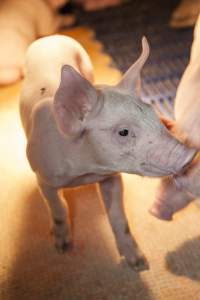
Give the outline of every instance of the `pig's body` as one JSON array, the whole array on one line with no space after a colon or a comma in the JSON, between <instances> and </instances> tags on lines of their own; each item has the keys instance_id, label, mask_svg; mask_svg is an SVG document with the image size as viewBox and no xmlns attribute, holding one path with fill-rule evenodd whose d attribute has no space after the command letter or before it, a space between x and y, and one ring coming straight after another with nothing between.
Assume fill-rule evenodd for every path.
<instances>
[{"instance_id":1,"label":"pig's body","mask_svg":"<svg viewBox=\"0 0 200 300\"><path fill-rule=\"evenodd\" d=\"M194 31L194 38L191 50L190 60L182 77L178 87L175 102L175 123L172 127L173 133L184 142L197 149L200 150L200 98L199 94L200 84L200 18L199 16ZM172 179L164 179L161 183L160 188L158 192L157 199L150 211L154 215L162 219L171 220L174 213L178 211L192 201L196 197L200 197L200 162L199 155L184 174L175 177L175 184Z\"/></svg>"},{"instance_id":2,"label":"pig's body","mask_svg":"<svg viewBox=\"0 0 200 300\"><path fill-rule=\"evenodd\" d=\"M91 82L93 81L93 67L90 59L88 55L81 45L72 38L60 35L56 35L45 38L42 38L33 43L29 48L26 55L26 74L21 95L20 110L22 122L27 136L29 135L29 130L31 123L30 116L37 105L46 98L51 98L51 102L60 84L61 68L66 62L87 79Z\"/></svg>"},{"instance_id":3,"label":"pig's body","mask_svg":"<svg viewBox=\"0 0 200 300\"><path fill-rule=\"evenodd\" d=\"M65 3L65 0L33 0L35 1L27 0L2 0L0 4L0 43L1 47L0 66L0 85L5 85L13 83L20 79L24 76L24 66L25 54L29 45L37 38L55 33L62 26L67 25L73 22L73 17L64 16L58 15L57 8L61 6Z\"/></svg>"},{"instance_id":4,"label":"pig's body","mask_svg":"<svg viewBox=\"0 0 200 300\"><path fill-rule=\"evenodd\" d=\"M87 79L92 82L93 80L93 68L89 57L85 51L78 42L69 37L56 35L52 38L41 39L32 44L27 53L27 71L23 89L21 95L20 112L23 125L28 139L27 150L27 154L30 159L31 166L37 176L48 184L58 187L79 185L85 182L85 184L98 181L97 177L90 175L82 176L85 172L79 169L80 164L74 164L77 154L75 150L82 155L82 159L85 160L83 156L89 154L82 152L81 146L77 144L76 148L72 146L71 139L66 139L60 132L57 127L53 113L52 104L52 100L60 83L60 73L62 67L66 62ZM45 132L47 128L51 131L50 135ZM41 157L41 149L43 149L44 156ZM35 122L34 126L34 130L31 131L33 123L31 122ZM66 157L66 152L70 160L70 164ZM34 89L30 87L34 81ZM45 63L45 73L43 69ZM42 117L42 123L40 120Z\"/></svg>"},{"instance_id":5,"label":"pig's body","mask_svg":"<svg viewBox=\"0 0 200 300\"><path fill-rule=\"evenodd\" d=\"M177 91L175 102L175 118L176 122L175 129L176 134L182 136L187 143L191 144L194 148L200 149L200 120L199 116L200 110L200 99L199 95L200 81L200 19L199 17L194 31L194 38L191 50L190 60L188 65L182 77L179 85Z\"/></svg>"},{"instance_id":6,"label":"pig's body","mask_svg":"<svg viewBox=\"0 0 200 300\"><path fill-rule=\"evenodd\" d=\"M124 256L131 265L138 268L144 267L140 252L127 229L127 222L122 203L122 186L119 172L125 172L153 176L163 176L177 173L181 170L190 162L194 155L194 151L187 148L175 140L161 123L151 107L143 103L136 94L141 69L149 54L148 42L143 38L143 52L134 65L127 71L118 85L114 87L104 86L93 87L92 82L92 65L86 52L77 42L70 38L62 36L52 36L35 41L28 50L26 65L26 76L21 96L20 107L21 117L27 138L27 155L31 166L36 175L41 192L47 200L52 217L56 246L59 250L64 251L71 241L67 204L63 202L60 193L60 188L76 186L89 183L100 182L100 186L108 216L113 229L120 254Z\"/></svg>"}]
</instances>

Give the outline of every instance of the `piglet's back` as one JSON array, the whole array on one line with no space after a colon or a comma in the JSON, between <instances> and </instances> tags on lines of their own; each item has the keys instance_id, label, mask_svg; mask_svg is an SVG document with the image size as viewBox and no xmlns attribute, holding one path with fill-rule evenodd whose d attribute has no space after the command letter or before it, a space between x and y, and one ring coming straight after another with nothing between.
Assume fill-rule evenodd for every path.
<instances>
[{"instance_id":1,"label":"piglet's back","mask_svg":"<svg viewBox=\"0 0 200 300\"><path fill-rule=\"evenodd\" d=\"M32 43L27 52L25 68L25 78L20 99L20 112L22 121L25 131L26 131L32 110L37 102L50 97L53 97L60 83L61 71L62 66L67 64L73 67L86 78L91 81L93 80L93 69L92 64L88 55L82 46L75 40L69 37L62 35L54 35L42 38Z\"/></svg>"}]
</instances>

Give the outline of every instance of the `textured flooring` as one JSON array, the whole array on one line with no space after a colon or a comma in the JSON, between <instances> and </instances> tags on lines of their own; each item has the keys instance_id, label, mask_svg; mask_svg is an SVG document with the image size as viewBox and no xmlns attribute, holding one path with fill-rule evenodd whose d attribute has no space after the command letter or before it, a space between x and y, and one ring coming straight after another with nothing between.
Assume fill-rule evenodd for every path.
<instances>
[{"instance_id":1,"label":"textured flooring","mask_svg":"<svg viewBox=\"0 0 200 300\"><path fill-rule=\"evenodd\" d=\"M111 56L116 67L124 73L137 58L141 49L141 39L144 34L150 42L151 52L148 61L143 70L143 97L147 102L151 102L161 112L169 117L173 116L172 108L177 86L181 76L186 66L188 61L193 32L192 28L177 30L169 28L169 21L172 10L179 2L179 0L156 0L152 1L148 0L133 0L121 6L105 10L84 14L79 11L79 18L81 23L88 25L95 30L97 39L102 42L107 53Z\"/></svg>"},{"instance_id":2,"label":"textured flooring","mask_svg":"<svg viewBox=\"0 0 200 300\"><path fill-rule=\"evenodd\" d=\"M1 190L0 201L0 300L127 300L200 300L200 211L193 203L184 210L176 215L173 221L168 223L160 221L148 214L148 208L154 200L158 180L152 180L130 175L123 175L125 191L125 205L132 232L135 236L150 265L150 270L139 273L135 273L120 260L109 224L98 192L97 185L91 185L66 191L66 198L70 205L73 220L74 250L64 255L57 254L52 244L46 207L37 190L34 175L30 170L25 157L25 140L18 114L18 102L20 83L11 87L0 89L0 181ZM93 40L91 30L81 28L67 33L79 39L88 51L92 58L96 69L95 74L97 83L106 82L111 84L118 81L120 74L118 70L108 67L114 64L109 56L102 53L102 43Z\"/></svg>"}]
</instances>

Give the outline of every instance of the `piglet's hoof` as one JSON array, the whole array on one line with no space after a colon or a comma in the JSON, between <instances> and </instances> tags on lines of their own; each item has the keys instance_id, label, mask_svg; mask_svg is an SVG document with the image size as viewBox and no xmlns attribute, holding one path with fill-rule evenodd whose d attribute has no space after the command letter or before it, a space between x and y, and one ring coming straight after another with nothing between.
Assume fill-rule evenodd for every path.
<instances>
[{"instance_id":1,"label":"piglet's hoof","mask_svg":"<svg viewBox=\"0 0 200 300\"><path fill-rule=\"evenodd\" d=\"M62 254L72 249L72 240L70 235L68 233L67 235L64 229L64 232L59 232L59 228L53 227L50 232L53 237L54 237L54 241L55 247L58 253Z\"/></svg>"},{"instance_id":2,"label":"piglet's hoof","mask_svg":"<svg viewBox=\"0 0 200 300\"><path fill-rule=\"evenodd\" d=\"M135 256L130 259L131 258L125 258L123 255L121 258L123 263L125 263L132 269L137 272L139 272L144 271L149 269L149 265L146 258L141 254L142 255Z\"/></svg>"},{"instance_id":3,"label":"piglet's hoof","mask_svg":"<svg viewBox=\"0 0 200 300\"><path fill-rule=\"evenodd\" d=\"M130 261L127 261L128 265L134 270L138 272L144 271L149 269L149 265L145 257L139 257L134 263Z\"/></svg>"},{"instance_id":4,"label":"piglet's hoof","mask_svg":"<svg viewBox=\"0 0 200 300\"><path fill-rule=\"evenodd\" d=\"M72 249L72 242L64 241L63 241L59 240L61 241L56 241L55 246L56 249L59 254L63 254Z\"/></svg>"}]
</instances>

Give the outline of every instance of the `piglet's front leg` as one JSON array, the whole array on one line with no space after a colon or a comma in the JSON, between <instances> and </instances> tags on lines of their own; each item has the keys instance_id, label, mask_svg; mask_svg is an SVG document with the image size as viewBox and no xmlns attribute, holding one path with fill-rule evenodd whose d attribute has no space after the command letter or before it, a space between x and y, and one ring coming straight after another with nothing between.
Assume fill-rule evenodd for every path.
<instances>
[{"instance_id":1,"label":"piglet's front leg","mask_svg":"<svg viewBox=\"0 0 200 300\"><path fill-rule=\"evenodd\" d=\"M56 249L59 251L57 252L63 253L67 250L68 250L71 245L71 234L67 203L63 200L62 192L57 189L52 187L45 184L39 184L40 188L40 191L42 195L45 199L47 203L47 205L49 209L52 222L52 231L54 236Z\"/></svg>"},{"instance_id":2,"label":"piglet's front leg","mask_svg":"<svg viewBox=\"0 0 200 300\"><path fill-rule=\"evenodd\" d=\"M124 211L123 202L123 190L121 177L119 174L114 176L110 177L100 183L100 187L102 194L106 210L108 215L109 221L112 227L118 249L121 256L125 258L128 264L134 269L138 271L148 269L147 263L130 232L129 227L126 216Z\"/></svg>"}]
</instances>

